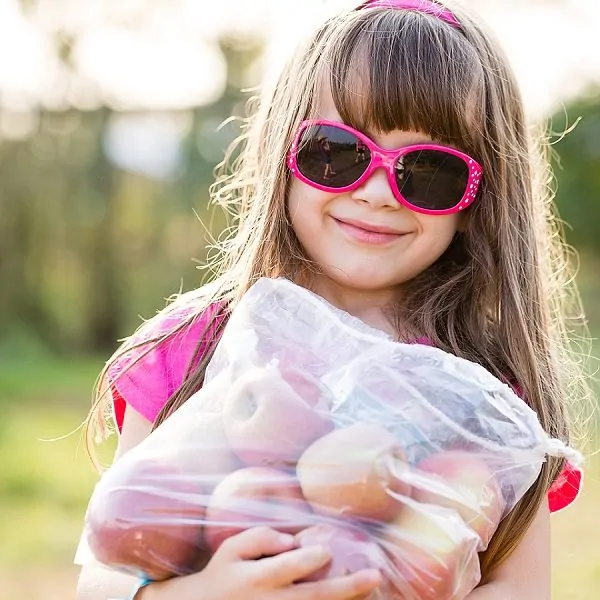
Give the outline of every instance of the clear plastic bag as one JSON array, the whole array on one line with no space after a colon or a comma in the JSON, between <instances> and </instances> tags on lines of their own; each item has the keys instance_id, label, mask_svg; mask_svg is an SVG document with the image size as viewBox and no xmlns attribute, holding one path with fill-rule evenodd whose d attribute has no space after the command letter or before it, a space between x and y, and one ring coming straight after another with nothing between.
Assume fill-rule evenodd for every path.
<instances>
[{"instance_id":1,"label":"clear plastic bag","mask_svg":"<svg viewBox=\"0 0 600 600\"><path fill-rule=\"evenodd\" d=\"M333 561L314 578L335 576L372 565L384 573L384 585L371 599L439 600L465 598L481 579L477 552L485 549L498 524L535 481L547 454L579 459L577 452L545 434L534 412L507 386L480 366L423 344L399 344L290 281L262 279L250 289L231 316L206 373L205 386L153 433L106 472L97 485L86 515L86 539L96 559L107 566L157 580L201 570L224 539L249 527L267 525L296 535L298 546L321 543L332 549Z\"/></svg>"}]
</instances>

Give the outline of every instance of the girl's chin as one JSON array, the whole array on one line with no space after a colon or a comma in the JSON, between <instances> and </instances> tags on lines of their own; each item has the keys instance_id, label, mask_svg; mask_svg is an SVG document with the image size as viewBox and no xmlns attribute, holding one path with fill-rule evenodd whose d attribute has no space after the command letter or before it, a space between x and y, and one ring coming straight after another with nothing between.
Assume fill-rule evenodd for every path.
<instances>
[{"instance_id":1,"label":"girl's chin","mask_svg":"<svg viewBox=\"0 0 600 600\"><path fill-rule=\"evenodd\" d=\"M324 276L322 280L316 282L317 294L321 288L324 292L330 291L341 295L345 294L368 294L381 297L388 296L392 299L397 293L403 282L402 280L398 281L394 279L383 278L375 273L373 268L368 269L369 272L343 269L341 266L340 268L329 268L324 270Z\"/></svg>"}]
</instances>

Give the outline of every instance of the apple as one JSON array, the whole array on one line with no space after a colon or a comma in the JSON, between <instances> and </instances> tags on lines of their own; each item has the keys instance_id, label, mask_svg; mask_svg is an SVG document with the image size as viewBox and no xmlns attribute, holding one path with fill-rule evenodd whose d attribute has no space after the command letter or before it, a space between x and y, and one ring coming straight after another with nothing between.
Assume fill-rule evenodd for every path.
<instances>
[{"instance_id":1,"label":"apple","mask_svg":"<svg viewBox=\"0 0 600 600\"><path fill-rule=\"evenodd\" d=\"M205 491L210 494L223 478L242 467L243 465L238 457L233 451L225 430L222 414L199 414L197 423L180 439L176 439L174 443L167 440L160 452L160 459L164 462L175 465L189 480L200 483Z\"/></svg>"},{"instance_id":2,"label":"apple","mask_svg":"<svg viewBox=\"0 0 600 600\"><path fill-rule=\"evenodd\" d=\"M481 539L480 551L485 548L496 530L505 510L505 503L499 483L484 460L472 453L462 450L449 450L429 455L415 467L418 473L426 475L428 481L413 487L413 498L421 503L434 504L447 508L454 509Z\"/></svg>"},{"instance_id":3,"label":"apple","mask_svg":"<svg viewBox=\"0 0 600 600\"><path fill-rule=\"evenodd\" d=\"M204 538L202 536L201 547L196 554L195 560L194 560L189 569L190 573L197 573L203 570L208 564L212 558L212 554L204 542Z\"/></svg>"},{"instance_id":4,"label":"apple","mask_svg":"<svg viewBox=\"0 0 600 600\"><path fill-rule=\"evenodd\" d=\"M294 534L313 522L312 511L302 495L301 489L295 477L286 472L266 467L247 467L230 474L214 490L207 508L204 532L204 539L209 549L213 552L228 538L254 526L270 526L284 533Z\"/></svg>"},{"instance_id":5,"label":"apple","mask_svg":"<svg viewBox=\"0 0 600 600\"><path fill-rule=\"evenodd\" d=\"M396 592L390 596L410 600L447 600L466 597L480 581L479 561L477 552L478 538L455 513L446 509L426 508L413 503L406 507L394 522L383 526L380 532L380 543L394 566L386 575L390 585Z\"/></svg>"},{"instance_id":6,"label":"apple","mask_svg":"<svg viewBox=\"0 0 600 600\"><path fill-rule=\"evenodd\" d=\"M331 404L330 391L321 384L319 380L305 369L296 367L294 363L290 361L279 361L277 367L282 378L286 382L291 386L295 393L299 396L312 407L316 407L324 409L329 409Z\"/></svg>"},{"instance_id":7,"label":"apple","mask_svg":"<svg viewBox=\"0 0 600 600\"><path fill-rule=\"evenodd\" d=\"M410 485L401 480L402 473L408 469L403 452L393 435L381 426L367 424L356 424L351 426L333 431L314 442L302 455L297 466L297 473L304 496L317 512L337 517L352 517L388 521L397 517L403 506L402 496L410 496Z\"/></svg>"},{"instance_id":8,"label":"apple","mask_svg":"<svg viewBox=\"0 0 600 600\"><path fill-rule=\"evenodd\" d=\"M152 460L137 459L133 469L124 469L118 464L105 474L95 490L86 515L86 526L88 543L96 559L107 566L122 569L136 576L160 580L192 572L202 544L202 526L206 513L201 499L204 491L171 466Z\"/></svg>"},{"instance_id":9,"label":"apple","mask_svg":"<svg viewBox=\"0 0 600 600\"><path fill-rule=\"evenodd\" d=\"M380 547L375 543L367 532L357 527L352 527L347 524L336 524L322 523L306 528L295 536L297 548L319 545L324 547L330 551L333 560L301 581L305 582L333 578L353 573L362 569L373 568L384 568L387 559Z\"/></svg>"},{"instance_id":10,"label":"apple","mask_svg":"<svg viewBox=\"0 0 600 600\"><path fill-rule=\"evenodd\" d=\"M280 371L275 365L271 364L264 368L249 370L236 381L226 398L224 405L225 431L234 451L246 465L293 469L303 451L315 440L332 430L333 425L324 393L315 382L310 381L309 375L289 370Z\"/></svg>"}]
</instances>

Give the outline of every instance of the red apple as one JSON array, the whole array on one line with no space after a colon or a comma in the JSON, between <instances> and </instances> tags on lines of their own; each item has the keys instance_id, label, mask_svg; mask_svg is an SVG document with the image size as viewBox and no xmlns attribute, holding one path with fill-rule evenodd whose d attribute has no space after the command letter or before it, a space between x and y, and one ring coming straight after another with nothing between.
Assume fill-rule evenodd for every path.
<instances>
[{"instance_id":1,"label":"red apple","mask_svg":"<svg viewBox=\"0 0 600 600\"><path fill-rule=\"evenodd\" d=\"M347 525L322 523L303 530L295 536L297 547L305 547L313 545L321 545L330 551L332 559L329 563L302 581L316 581L329 578L334 578L353 573L362 569L373 568L383 569L387 560L383 551L372 539L366 531Z\"/></svg>"},{"instance_id":2,"label":"red apple","mask_svg":"<svg viewBox=\"0 0 600 600\"><path fill-rule=\"evenodd\" d=\"M233 450L247 465L294 469L300 455L313 441L332 430L333 426L325 396L318 386L301 373L287 369L282 372L274 364L267 367L248 371L233 385L225 401L224 410L225 429Z\"/></svg>"},{"instance_id":3,"label":"red apple","mask_svg":"<svg viewBox=\"0 0 600 600\"><path fill-rule=\"evenodd\" d=\"M265 467L248 467L234 472L222 481L213 492L206 513L206 522L204 532L204 539L211 551L215 552L224 540L254 526L269 526L285 533L293 534L312 523L310 507L303 498L300 487L295 477L285 472Z\"/></svg>"},{"instance_id":4,"label":"red apple","mask_svg":"<svg viewBox=\"0 0 600 600\"><path fill-rule=\"evenodd\" d=\"M438 505L447 508L454 509L481 539L480 550L486 548L504 513L505 503L500 486L486 463L482 458L463 450L449 450L431 455L417 465L417 472L426 475L428 482L424 482L422 486L415 485L413 489L413 498L419 502Z\"/></svg>"},{"instance_id":5,"label":"red apple","mask_svg":"<svg viewBox=\"0 0 600 600\"><path fill-rule=\"evenodd\" d=\"M402 473L408 468L403 452L393 435L380 426L367 424L356 424L345 428L336 430L317 440L302 454L297 466L297 473L304 496L318 512L334 516L352 517L388 521L394 519L403 508L402 496L410 495L410 486L401 479Z\"/></svg>"},{"instance_id":6,"label":"red apple","mask_svg":"<svg viewBox=\"0 0 600 600\"><path fill-rule=\"evenodd\" d=\"M389 583L394 592L390 597L405 600L447 600L466 597L480 581L479 561L477 551L478 538L455 513L442 509L419 507L414 505L406 507L394 522L385 526L381 532L381 545L392 562L393 567L386 575Z\"/></svg>"},{"instance_id":7,"label":"red apple","mask_svg":"<svg viewBox=\"0 0 600 600\"><path fill-rule=\"evenodd\" d=\"M137 576L144 576L156 580L192 572L202 544L202 526L206 510L201 501L203 490L192 483L173 467L156 461L138 459L134 464L136 468L128 470L118 464L103 477L93 496L86 515L88 543L96 559L107 566L123 569Z\"/></svg>"}]
</instances>

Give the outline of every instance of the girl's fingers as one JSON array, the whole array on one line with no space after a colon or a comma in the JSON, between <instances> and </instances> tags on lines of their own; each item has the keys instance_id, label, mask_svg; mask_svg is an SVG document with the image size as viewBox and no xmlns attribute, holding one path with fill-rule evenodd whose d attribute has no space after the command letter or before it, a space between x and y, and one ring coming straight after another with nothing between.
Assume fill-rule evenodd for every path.
<instances>
[{"instance_id":1,"label":"girl's fingers","mask_svg":"<svg viewBox=\"0 0 600 600\"><path fill-rule=\"evenodd\" d=\"M350 600L367 596L377 588L382 583L382 577L380 572L375 569L366 569L350 575L316 582L298 584L291 588L286 593L286 600L310 600L317 598L324 600Z\"/></svg>"},{"instance_id":2,"label":"girl's fingers","mask_svg":"<svg viewBox=\"0 0 600 600\"><path fill-rule=\"evenodd\" d=\"M328 563L331 559L330 553L323 547L316 545L309 547L294 549L272 557L264 559L254 565L256 576L265 587L272 588L277 588L289 586L296 581L307 577Z\"/></svg>"},{"instance_id":3,"label":"girl's fingers","mask_svg":"<svg viewBox=\"0 0 600 600\"><path fill-rule=\"evenodd\" d=\"M249 560L256 559L266 556L272 556L293 549L295 545L294 537L290 535L280 533L268 527L256 527L245 531L229 538L220 546L216 554L223 558L227 558L231 560Z\"/></svg>"}]
</instances>

